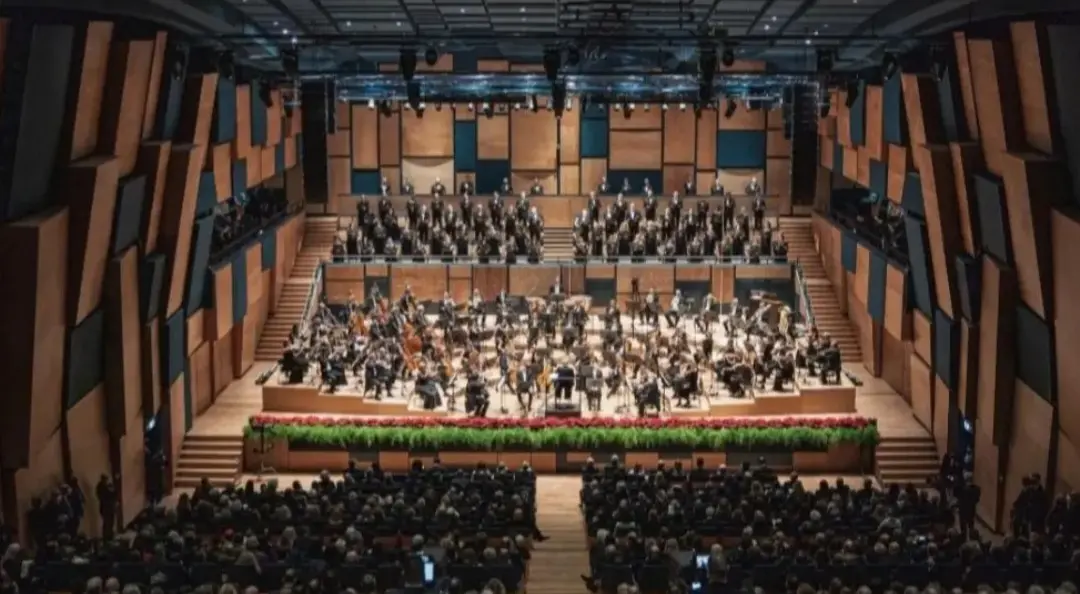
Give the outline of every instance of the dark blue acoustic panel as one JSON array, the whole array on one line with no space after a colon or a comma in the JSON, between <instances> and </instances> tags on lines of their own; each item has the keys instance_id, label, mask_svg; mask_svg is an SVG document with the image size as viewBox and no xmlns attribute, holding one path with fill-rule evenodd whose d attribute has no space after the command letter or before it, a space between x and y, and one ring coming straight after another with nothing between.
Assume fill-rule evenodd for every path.
<instances>
[{"instance_id":1,"label":"dark blue acoustic panel","mask_svg":"<svg viewBox=\"0 0 1080 594\"><path fill-rule=\"evenodd\" d=\"M716 137L716 165L718 169L756 169L765 167L767 132L755 130L718 130Z\"/></svg>"},{"instance_id":2,"label":"dark blue acoustic panel","mask_svg":"<svg viewBox=\"0 0 1080 594\"><path fill-rule=\"evenodd\" d=\"M975 173L973 177L975 193L977 201L977 214L979 231L982 241L982 249L1004 263L1013 264L1012 250L1006 203L1003 183L1000 178L987 173Z\"/></svg>"},{"instance_id":3,"label":"dark blue acoustic panel","mask_svg":"<svg viewBox=\"0 0 1080 594\"><path fill-rule=\"evenodd\" d=\"M753 295L757 292L765 292L774 294L781 302L793 308L796 306L794 281L790 279L746 279L736 278L733 290L734 297L744 304L750 303Z\"/></svg>"},{"instance_id":4,"label":"dark blue acoustic panel","mask_svg":"<svg viewBox=\"0 0 1080 594\"><path fill-rule=\"evenodd\" d=\"M142 322L147 322L159 315L161 309L162 289L164 281L165 267L167 261L165 255L160 253L152 253L147 255L140 261L139 272L140 294L140 309Z\"/></svg>"},{"instance_id":5,"label":"dark blue acoustic panel","mask_svg":"<svg viewBox=\"0 0 1080 594\"><path fill-rule=\"evenodd\" d=\"M905 229L908 242L908 249L910 277L914 302L915 306L921 311L929 316L934 315L933 282L928 257L928 242L925 222L918 218L908 214L905 218Z\"/></svg>"},{"instance_id":6,"label":"dark blue acoustic panel","mask_svg":"<svg viewBox=\"0 0 1080 594\"><path fill-rule=\"evenodd\" d=\"M478 74L478 64L479 58L476 52L467 50L461 51L455 50L453 54L453 72L456 74Z\"/></svg>"},{"instance_id":7,"label":"dark blue acoustic panel","mask_svg":"<svg viewBox=\"0 0 1080 594\"><path fill-rule=\"evenodd\" d=\"M116 255L138 242L141 228L146 190L146 175L134 175L120 181L114 216L112 244L112 255Z\"/></svg>"},{"instance_id":8,"label":"dark blue acoustic panel","mask_svg":"<svg viewBox=\"0 0 1080 594\"><path fill-rule=\"evenodd\" d=\"M870 164L869 189L882 199L887 196L888 182L888 165L871 159Z\"/></svg>"},{"instance_id":9,"label":"dark blue acoustic panel","mask_svg":"<svg viewBox=\"0 0 1080 594\"><path fill-rule=\"evenodd\" d=\"M901 76L895 75L885 82L883 88L883 138L886 143L901 145L907 145L907 130L906 113L904 105L901 80Z\"/></svg>"},{"instance_id":10,"label":"dark blue acoustic panel","mask_svg":"<svg viewBox=\"0 0 1080 594\"><path fill-rule=\"evenodd\" d=\"M216 186L213 171L203 171L200 176L197 192L196 211L196 215L199 216L213 212L217 206L217 201Z\"/></svg>"},{"instance_id":11,"label":"dark blue acoustic panel","mask_svg":"<svg viewBox=\"0 0 1080 594\"><path fill-rule=\"evenodd\" d=\"M949 389L957 388L959 353L959 325L941 310L935 310L933 321L933 335L934 339L932 353L935 373Z\"/></svg>"},{"instance_id":12,"label":"dark blue acoustic panel","mask_svg":"<svg viewBox=\"0 0 1080 594\"><path fill-rule=\"evenodd\" d=\"M963 319L977 325L981 306L981 260L969 255L959 255L955 261L956 280L958 287L961 315Z\"/></svg>"},{"instance_id":13,"label":"dark blue acoustic panel","mask_svg":"<svg viewBox=\"0 0 1080 594\"><path fill-rule=\"evenodd\" d=\"M500 190L503 179L509 179L510 175L510 164L508 160L478 160L477 163L475 179L476 193L479 195L489 195Z\"/></svg>"},{"instance_id":14,"label":"dark blue acoustic panel","mask_svg":"<svg viewBox=\"0 0 1080 594\"><path fill-rule=\"evenodd\" d=\"M104 308L99 308L87 316L81 324L71 329L68 342L66 394L65 399L65 410L75 405L103 381L104 375L103 347L105 323Z\"/></svg>"},{"instance_id":15,"label":"dark blue acoustic panel","mask_svg":"<svg viewBox=\"0 0 1080 594\"><path fill-rule=\"evenodd\" d=\"M193 228L193 234L188 275L188 284L185 296L184 308L189 315L194 314L202 305L204 301L204 290L209 272L208 268L215 220L215 215L209 215L196 219Z\"/></svg>"},{"instance_id":16,"label":"dark blue acoustic panel","mask_svg":"<svg viewBox=\"0 0 1080 594\"><path fill-rule=\"evenodd\" d=\"M165 387L169 386L184 373L186 358L186 313L182 308L165 321L161 338L161 369Z\"/></svg>"},{"instance_id":17,"label":"dark blue acoustic panel","mask_svg":"<svg viewBox=\"0 0 1080 594\"><path fill-rule=\"evenodd\" d=\"M875 250L871 250L870 268L868 282L867 311L873 321L884 324L885 320L885 309L887 285L887 261L884 255Z\"/></svg>"},{"instance_id":18,"label":"dark blue acoustic panel","mask_svg":"<svg viewBox=\"0 0 1080 594\"><path fill-rule=\"evenodd\" d=\"M0 97L0 178L0 221L19 219L48 209L56 200L57 192L51 191L64 123L74 30L68 25L34 25L17 18L9 27L3 85Z\"/></svg>"},{"instance_id":19,"label":"dark blue acoustic panel","mask_svg":"<svg viewBox=\"0 0 1080 594\"><path fill-rule=\"evenodd\" d=\"M1053 337L1050 326L1034 312L1025 306L1019 305L1016 312L1016 356L1017 360L1016 375L1038 395L1048 401L1055 402L1054 388L1055 384L1055 354Z\"/></svg>"},{"instance_id":20,"label":"dark blue acoustic panel","mask_svg":"<svg viewBox=\"0 0 1080 594\"><path fill-rule=\"evenodd\" d=\"M592 298L592 302L598 306L605 306L612 301L616 299L616 286L615 279L591 279L587 278L585 281L585 292Z\"/></svg>"},{"instance_id":21,"label":"dark blue acoustic panel","mask_svg":"<svg viewBox=\"0 0 1080 594\"><path fill-rule=\"evenodd\" d=\"M296 143L297 163L299 164L303 162L304 151L303 134L301 133L296 135Z\"/></svg>"},{"instance_id":22,"label":"dark blue acoustic panel","mask_svg":"<svg viewBox=\"0 0 1080 594\"><path fill-rule=\"evenodd\" d=\"M906 177L901 198L901 205L907 214L915 215L921 217L925 217L924 201L922 192L921 179L920 174L913 172L909 172Z\"/></svg>"},{"instance_id":23,"label":"dark blue acoustic panel","mask_svg":"<svg viewBox=\"0 0 1080 594\"><path fill-rule=\"evenodd\" d=\"M855 272L857 268L857 256L858 240L856 235L853 231L847 230L843 230L841 234L842 240L842 244L841 257L842 265L847 272Z\"/></svg>"},{"instance_id":24,"label":"dark blue acoustic panel","mask_svg":"<svg viewBox=\"0 0 1080 594\"><path fill-rule=\"evenodd\" d=\"M456 172L475 172L477 164L477 124L475 120L469 121L454 121L454 165Z\"/></svg>"},{"instance_id":25,"label":"dark blue acoustic panel","mask_svg":"<svg viewBox=\"0 0 1080 594\"><path fill-rule=\"evenodd\" d=\"M232 166L232 196L235 197L245 193L247 189L247 169L246 160L241 159L234 162Z\"/></svg>"},{"instance_id":26,"label":"dark blue acoustic panel","mask_svg":"<svg viewBox=\"0 0 1080 594\"><path fill-rule=\"evenodd\" d=\"M381 178L379 170L353 170L351 174L351 190L352 194L359 194L380 195Z\"/></svg>"},{"instance_id":27,"label":"dark blue acoustic panel","mask_svg":"<svg viewBox=\"0 0 1080 594\"><path fill-rule=\"evenodd\" d=\"M266 144L267 138L267 104L263 101L261 89L262 84L257 81L253 81L250 85L250 104L251 108L250 113L251 141L253 146L261 146Z\"/></svg>"},{"instance_id":28,"label":"dark blue acoustic panel","mask_svg":"<svg viewBox=\"0 0 1080 594\"><path fill-rule=\"evenodd\" d=\"M964 125L965 120L962 110L962 98L960 94L960 87L957 69L950 64L937 80L937 87L939 102L942 113L942 121L947 140L951 142L959 142L967 139L967 132Z\"/></svg>"},{"instance_id":29,"label":"dark blue acoustic panel","mask_svg":"<svg viewBox=\"0 0 1080 594\"><path fill-rule=\"evenodd\" d=\"M281 227L276 226L268 229L263 232L259 239L262 245L262 270L268 270L274 268L276 261L276 243L278 233Z\"/></svg>"},{"instance_id":30,"label":"dark blue acoustic panel","mask_svg":"<svg viewBox=\"0 0 1080 594\"><path fill-rule=\"evenodd\" d=\"M605 112L604 118L585 118L580 121L580 154L582 158L607 158L609 153L609 123Z\"/></svg>"},{"instance_id":31,"label":"dark blue acoustic panel","mask_svg":"<svg viewBox=\"0 0 1080 594\"><path fill-rule=\"evenodd\" d=\"M628 180L633 194L641 194L646 178L653 188L661 188L663 177L662 171L658 170L609 170L607 176L610 184L617 188L621 188L624 179Z\"/></svg>"},{"instance_id":32,"label":"dark blue acoustic panel","mask_svg":"<svg viewBox=\"0 0 1080 594\"><path fill-rule=\"evenodd\" d=\"M165 64L170 65L167 72L163 72L157 110L157 117L154 128L154 139L161 140L169 140L173 139L178 125L181 111L184 83L186 79L190 50L189 46L185 43L168 43L165 56ZM173 64L181 65L181 72L173 72Z\"/></svg>"},{"instance_id":33,"label":"dark blue acoustic panel","mask_svg":"<svg viewBox=\"0 0 1080 594\"><path fill-rule=\"evenodd\" d=\"M836 176L842 176L844 161L844 147L838 142L833 142L834 149L833 168L832 170Z\"/></svg>"},{"instance_id":34,"label":"dark blue acoustic panel","mask_svg":"<svg viewBox=\"0 0 1080 594\"><path fill-rule=\"evenodd\" d=\"M849 112L850 130L850 135L852 143L857 146L865 145L865 140L866 96L865 89L866 85L865 81L858 82L858 93L853 99L849 97L852 102Z\"/></svg>"},{"instance_id":35,"label":"dark blue acoustic panel","mask_svg":"<svg viewBox=\"0 0 1080 594\"><path fill-rule=\"evenodd\" d=\"M242 323L247 311L247 282L246 259L246 249L241 249L232 259L232 281L233 321L234 325Z\"/></svg>"},{"instance_id":36,"label":"dark blue acoustic panel","mask_svg":"<svg viewBox=\"0 0 1080 594\"><path fill-rule=\"evenodd\" d=\"M217 144L234 141L236 136L237 99L236 82L232 78L219 77L214 108L214 116L212 120L212 128L211 135L214 143Z\"/></svg>"},{"instance_id":37,"label":"dark blue acoustic panel","mask_svg":"<svg viewBox=\"0 0 1080 594\"><path fill-rule=\"evenodd\" d=\"M281 143L275 146L275 172L280 173L286 171L285 162L285 142L291 142L292 140L288 138L284 138Z\"/></svg>"}]
</instances>

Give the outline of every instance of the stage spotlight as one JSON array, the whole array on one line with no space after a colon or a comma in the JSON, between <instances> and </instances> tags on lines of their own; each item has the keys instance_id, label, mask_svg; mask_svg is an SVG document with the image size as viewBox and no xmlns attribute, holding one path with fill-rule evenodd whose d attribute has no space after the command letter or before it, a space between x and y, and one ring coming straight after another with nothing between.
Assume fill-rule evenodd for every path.
<instances>
[{"instance_id":1,"label":"stage spotlight","mask_svg":"<svg viewBox=\"0 0 1080 594\"><path fill-rule=\"evenodd\" d=\"M475 107L474 103L470 102L467 106L469 111L474 111Z\"/></svg>"},{"instance_id":2,"label":"stage spotlight","mask_svg":"<svg viewBox=\"0 0 1080 594\"><path fill-rule=\"evenodd\" d=\"M220 54L218 65L218 70L222 78L230 80L235 79L235 59L232 51L225 51ZM283 65L285 61L284 53L283 56ZM288 70L286 67L286 72L288 75Z\"/></svg>"},{"instance_id":3,"label":"stage spotlight","mask_svg":"<svg viewBox=\"0 0 1080 594\"><path fill-rule=\"evenodd\" d=\"M374 99L369 99L368 101L368 105L369 109L373 110L376 109L376 103Z\"/></svg>"},{"instance_id":4,"label":"stage spotlight","mask_svg":"<svg viewBox=\"0 0 1080 594\"><path fill-rule=\"evenodd\" d=\"M889 80L896 74L899 69L899 63L895 55L891 53L887 53L883 56L881 69L884 80Z\"/></svg>"},{"instance_id":5,"label":"stage spotlight","mask_svg":"<svg viewBox=\"0 0 1080 594\"><path fill-rule=\"evenodd\" d=\"M679 104L679 108L681 111L685 111L687 107L687 104L684 102Z\"/></svg>"},{"instance_id":6,"label":"stage spotlight","mask_svg":"<svg viewBox=\"0 0 1080 594\"><path fill-rule=\"evenodd\" d=\"M437 50L432 47L428 47L425 51L424 55L425 63L429 66L435 66L438 61L439 56Z\"/></svg>"},{"instance_id":7,"label":"stage spotlight","mask_svg":"<svg viewBox=\"0 0 1080 594\"><path fill-rule=\"evenodd\" d=\"M530 111L535 113L538 109L538 103L536 95L531 95L527 100L528 108Z\"/></svg>"},{"instance_id":8,"label":"stage spotlight","mask_svg":"<svg viewBox=\"0 0 1080 594\"><path fill-rule=\"evenodd\" d=\"M643 109L645 112L649 112L650 110L650 104L646 103L643 105Z\"/></svg>"},{"instance_id":9,"label":"stage spotlight","mask_svg":"<svg viewBox=\"0 0 1080 594\"><path fill-rule=\"evenodd\" d=\"M402 49L400 52L399 65L402 75L405 81L412 81L415 75L417 63L417 59L415 51L410 49Z\"/></svg>"},{"instance_id":10,"label":"stage spotlight","mask_svg":"<svg viewBox=\"0 0 1080 594\"><path fill-rule=\"evenodd\" d=\"M554 82L557 78L560 67L561 57L559 51L555 49L549 49L544 51L542 61L545 74L549 82Z\"/></svg>"},{"instance_id":11,"label":"stage spotlight","mask_svg":"<svg viewBox=\"0 0 1080 594\"><path fill-rule=\"evenodd\" d=\"M493 118L493 108L490 102L484 102L482 106L482 110L486 118Z\"/></svg>"},{"instance_id":12,"label":"stage spotlight","mask_svg":"<svg viewBox=\"0 0 1080 594\"><path fill-rule=\"evenodd\" d=\"M729 119L734 116L737 110L737 103L733 100L729 98L725 103L724 118Z\"/></svg>"},{"instance_id":13,"label":"stage spotlight","mask_svg":"<svg viewBox=\"0 0 1080 594\"><path fill-rule=\"evenodd\" d=\"M725 47L722 54L721 60L724 67L729 68L733 66L735 58L735 54L733 49L729 47Z\"/></svg>"},{"instance_id":14,"label":"stage spotlight","mask_svg":"<svg viewBox=\"0 0 1080 594\"><path fill-rule=\"evenodd\" d=\"M667 111L669 106L668 105L667 103L662 103L661 106L661 110L663 111Z\"/></svg>"}]
</instances>

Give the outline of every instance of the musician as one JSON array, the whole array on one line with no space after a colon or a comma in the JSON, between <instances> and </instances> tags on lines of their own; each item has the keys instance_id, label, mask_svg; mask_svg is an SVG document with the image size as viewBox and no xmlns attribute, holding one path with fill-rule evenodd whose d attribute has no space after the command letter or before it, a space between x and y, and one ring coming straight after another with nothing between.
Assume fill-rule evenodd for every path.
<instances>
[{"instance_id":1,"label":"musician","mask_svg":"<svg viewBox=\"0 0 1080 594\"><path fill-rule=\"evenodd\" d=\"M600 367L594 364L590 356L586 356L579 367L578 374L581 389L585 392L586 398L587 410L598 413L601 409L601 395L603 384L603 373Z\"/></svg>"},{"instance_id":2,"label":"musician","mask_svg":"<svg viewBox=\"0 0 1080 594\"><path fill-rule=\"evenodd\" d=\"M697 391L698 377L696 369L676 361L672 366L670 372L672 379L672 386L674 394L676 407L685 408L691 408L691 397Z\"/></svg>"},{"instance_id":3,"label":"musician","mask_svg":"<svg viewBox=\"0 0 1080 594\"><path fill-rule=\"evenodd\" d=\"M544 191L542 184L540 182L539 178L534 178L532 185L530 188L530 195L535 196L539 196L543 195Z\"/></svg>"},{"instance_id":4,"label":"musician","mask_svg":"<svg viewBox=\"0 0 1080 594\"><path fill-rule=\"evenodd\" d=\"M450 323L454 320L456 308L456 304L449 292L445 292L440 307L440 316L444 323L448 325Z\"/></svg>"},{"instance_id":5,"label":"musician","mask_svg":"<svg viewBox=\"0 0 1080 594\"><path fill-rule=\"evenodd\" d=\"M706 295L702 301L699 314L695 322L695 327L700 331L706 334L710 334L711 325L716 315L718 303L714 295L711 292Z\"/></svg>"},{"instance_id":6,"label":"musician","mask_svg":"<svg viewBox=\"0 0 1080 594\"><path fill-rule=\"evenodd\" d=\"M533 397L535 391L534 386L535 381L528 366L519 359L516 365L514 388L515 395L519 404L522 416L526 416L532 411Z\"/></svg>"},{"instance_id":7,"label":"musician","mask_svg":"<svg viewBox=\"0 0 1080 594\"><path fill-rule=\"evenodd\" d=\"M413 311L416 305L415 298L411 288L411 284L407 284L403 293L399 298L397 305L402 311Z\"/></svg>"},{"instance_id":8,"label":"musician","mask_svg":"<svg viewBox=\"0 0 1080 594\"><path fill-rule=\"evenodd\" d=\"M713 196L726 196L725 188L724 187L718 174L714 180L709 193Z\"/></svg>"},{"instance_id":9,"label":"musician","mask_svg":"<svg viewBox=\"0 0 1080 594\"><path fill-rule=\"evenodd\" d=\"M431 187L431 195L434 197L442 197L445 193L445 187L441 181L441 179L437 177Z\"/></svg>"},{"instance_id":10,"label":"musician","mask_svg":"<svg viewBox=\"0 0 1080 594\"><path fill-rule=\"evenodd\" d=\"M694 176L695 175L691 174L686 181L683 186L683 191L686 196L695 196L696 189Z\"/></svg>"},{"instance_id":11,"label":"musician","mask_svg":"<svg viewBox=\"0 0 1080 594\"><path fill-rule=\"evenodd\" d=\"M758 196L762 193L762 189L756 177L752 177L750 181L747 184L745 189L748 196L754 197Z\"/></svg>"},{"instance_id":12,"label":"musician","mask_svg":"<svg viewBox=\"0 0 1080 594\"><path fill-rule=\"evenodd\" d=\"M602 176L601 180L597 187L596 192L597 194L604 195L610 193L611 188L608 182L607 175Z\"/></svg>"},{"instance_id":13,"label":"musician","mask_svg":"<svg viewBox=\"0 0 1080 594\"><path fill-rule=\"evenodd\" d=\"M655 408L658 414L662 407L662 394L657 377L644 373L634 387L633 391L638 411L638 416L642 418L646 416L647 412L650 407Z\"/></svg>"},{"instance_id":14,"label":"musician","mask_svg":"<svg viewBox=\"0 0 1080 594\"><path fill-rule=\"evenodd\" d=\"M676 290L669 304L669 308L665 314L665 317L669 327L677 327L679 323L680 319L682 297L679 289Z\"/></svg>"},{"instance_id":15,"label":"musician","mask_svg":"<svg viewBox=\"0 0 1080 594\"><path fill-rule=\"evenodd\" d=\"M753 224L754 231L763 231L763 225L766 207L765 198L759 194L754 197L752 204Z\"/></svg>"},{"instance_id":16,"label":"musician","mask_svg":"<svg viewBox=\"0 0 1080 594\"><path fill-rule=\"evenodd\" d=\"M730 193L724 195L723 207L723 223L725 231L735 229L735 210L736 206L734 198Z\"/></svg>"},{"instance_id":17,"label":"musician","mask_svg":"<svg viewBox=\"0 0 1080 594\"><path fill-rule=\"evenodd\" d=\"M414 186L410 180L406 179L402 187L402 192L407 195L411 196L415 196L415 190Z\"/></svg>"},{"instance_id":18,"label":"musician","mask_svg":"<svg viewBox=\"0 0 1080 594\"><path fill-rule=\"evenodd\" d=\"M380 192L382 196L389 196L391 192L391 187L387 177L383 177L381 181L380 188Z\"/></svg>"},{"instance_id":19,"label":"musician","mask_svg":"<svg viewBox=\"0 0 1080 594\"><path fill-rule=\"evenodd\" d=\"M471 195L475 192L474 186L472 181L468 179L464 179L461 183L459 187L459 194L466 196Z\"/></svg>"},{"instance_id":20,"label":"musician","mask_svg":"<svg viewBox=\"0 0 1080 594\"><path fill-rule=\"evenodd\" d=\"M474 289L469 302L469 314L478 322L481 327L486 327L486 314L483 307L483 300L478 288Z\"/></svg>"},{"instance_id":21,"label":"musician","mask_svg":"<svg viewBox=\"0 0 1080 594\"><path fill-rule=\"evenodd\" d=\"M645 178L643 185L642 192L645 196L652 195L654 191L649 178Z\"/></svg>"},{"instance_id":22,"label":"musician","mask_svg":"<svg viewBox=\"0 0 1080 594\"><path fill-rule=\"evenodd\" d=\"M557 298L563 296L563 291L561 283L561 277L556 277L555 281L549 288L549 292L548 294L550 298Z\"/></svg>"},{"instance_id":23,"label":"musician","mask_svg":"<svg viewBox=\"0 0 1080 594\"><path fill-rule=\"evenodd\" d=\"M421 368L414 385L415 392L420 396L425 410L434 410L442 406L442 397L443 391L439 380L438 373L433 363L428 363Z\"/></svg>"},{"instance_id":24,"label":"musician","mask_svg":"<svg viewBox=\"0 0 1080 594\"><path fill-rule=\"evenodd\" d=\"M644 321L655 326L659 323L660 302L655 288L651 288L645 299L645 302L643 312Z\"/></svg>"},{"instance_id":25,"label":"musician","mask_svg":"<svg viewBox=\"0 0 1080 594\"><path fill-rule=\"evenodd\" d=\"M555 370L552 382L555 388L555 398L556 402L563 400L569 403L572 399L572 392L575 381L575 370L563 357Z\"/></svg>"},{"instance_id":26,"label":"musician","mask_svg":"<svg viewBox=\"0 0 1080 594\"><path fill-rule=\"evenodd\" d=\"M470 368L467 372L466 395L466 413L478 418L482 418L486 417L490 403L486 382L477 370Z\"/></svg>"}]
</instances>

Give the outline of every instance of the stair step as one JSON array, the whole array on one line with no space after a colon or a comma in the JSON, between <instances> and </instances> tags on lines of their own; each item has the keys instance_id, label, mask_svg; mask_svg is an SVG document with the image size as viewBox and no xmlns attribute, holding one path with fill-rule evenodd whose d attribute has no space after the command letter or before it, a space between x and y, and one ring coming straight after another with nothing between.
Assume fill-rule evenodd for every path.
<instances>
[{"instance_id":1,"label":"stair step","mask_svg":"<svg viewBox=\"0 0 1080 594\"><path fill-rule=\"evenodd\" d=\"M233 449L225 448L218 449L202 448L192 448L185 444L181 449L180 457L182 461L189 456L196 459L207 459L236 461L242 454L242 447Z\"/></svg>"},{"instance_id":2,"label":"stair step","mask_svg":"<svg viewBox=\"0 0 1080 594\"><path fill-rule=\"evenodd\" d=\"M236 472L239 466L239 458L235 457L230 459L196 457L189 457L181 454L178 464L178 469L184 470L189 469L211 469Z\"/></svg>"}]
</instances>

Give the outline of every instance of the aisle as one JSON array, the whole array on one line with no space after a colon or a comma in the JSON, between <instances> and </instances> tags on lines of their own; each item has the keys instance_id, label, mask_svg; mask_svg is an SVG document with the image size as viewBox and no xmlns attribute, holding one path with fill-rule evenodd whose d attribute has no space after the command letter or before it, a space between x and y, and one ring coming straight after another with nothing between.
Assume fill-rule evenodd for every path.
<instances>
[{"instance_id":1,"label":"aisle","mask_svg":"<svg viewBox=\"0 0 1080 594\"><path fill-rule=\"evenodd\" d=\"M579 576L588 572L588 556L585 531L579 508L580 477L576 475L564 476L545 475L537 479L537 521L540 528L550 539L536 545L529 568L529 574L526 589L529 594L561 594L584 593L586 589Z\"/></svg>"}]
</instances>

